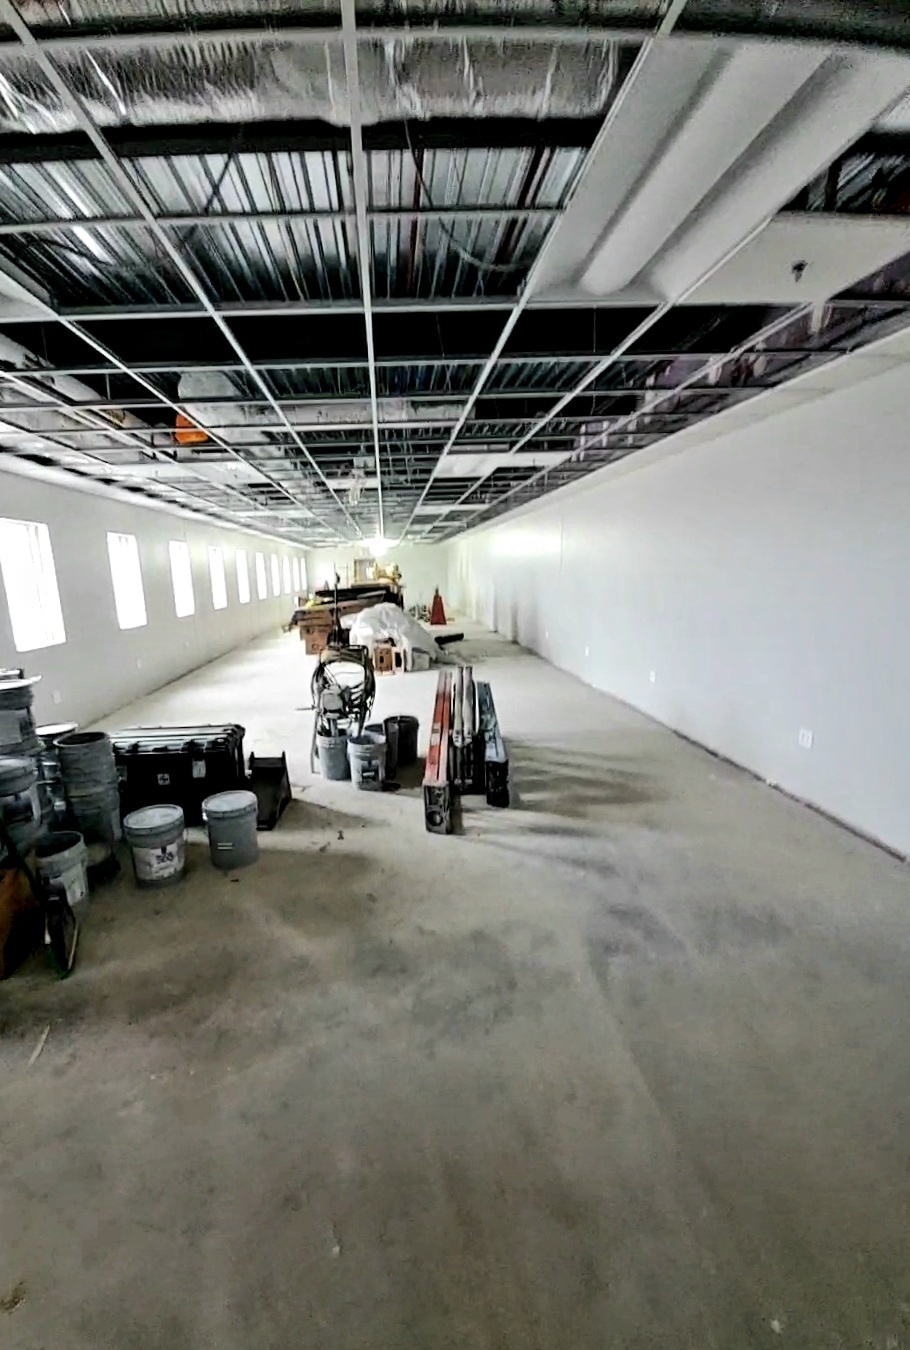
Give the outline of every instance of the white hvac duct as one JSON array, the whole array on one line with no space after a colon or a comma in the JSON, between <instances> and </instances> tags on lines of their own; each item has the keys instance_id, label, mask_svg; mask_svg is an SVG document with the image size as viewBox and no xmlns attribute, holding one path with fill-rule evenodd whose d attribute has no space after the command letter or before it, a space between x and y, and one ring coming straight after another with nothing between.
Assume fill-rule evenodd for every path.
<instances>
[{"instance_id":1,"label":"white hvac duct","mask_svg":"<svg viewBox=\"0 0 910 1350\"><path fill-rule=\"evenodd\" d=\"M580 281L584 289L595 295L612 294L631 284L659 253L663 246L697 209L722 178L824 64L825 55L812 47L752 44L735 47L719 47L707 72L693 85L688 106L679 106L674 128L645 168L636 188L605 233Z\"/></svg>"},{"instance_id":2,"label":"white hvac duct","mask_svg":"<svg viewBox=\"0 0 910 1350\"><path fill-rule=\"evenodd\" d=\"M582 181L555 230L533 282L534 294L559 299L568 294L649 300L676 299L766 223L800 189L889 109L910 88L910 61L905 55L857 49L846 52L815 44L677 38L653 50L646 71L624 99L620 96L586 165Z\"/></svg>"},{"instance_id":3,"label":"white hvac duct","mask_svg":"<svg viewBox=\"0 0 910 1350\"><path fill-rule=\"evenodd\" d=\"M830 55L816 76L752 145L731 171L718 192L702 203L647 273L650 284L666 299L681 296L717 262L766 220L775 214L796 192L820 172L910 88L910 61L906 56L858 51Z\"/></svg>"}]
</instances>

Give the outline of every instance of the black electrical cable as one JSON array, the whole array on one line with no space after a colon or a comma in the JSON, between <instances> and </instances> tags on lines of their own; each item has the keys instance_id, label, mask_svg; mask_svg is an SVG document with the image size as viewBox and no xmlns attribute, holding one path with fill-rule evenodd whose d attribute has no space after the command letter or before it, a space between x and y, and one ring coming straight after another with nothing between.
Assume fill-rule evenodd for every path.
<instances>
[{"instance_id":1,"label":"black electrical cable","mask_svg":"<svg viewBox=\"0 0 910 1350\"><path fill-rule=\"evenodd\" d=\"M527 260L501 264L486 260L471 253L457 238L451 230L440 217L436 222L437 226L464 260L483 271L509 274L527 268L528 264ZM406 141L413 165L414 171L429 208L434 211L440 209L434 203L411 141L408 124L406 120L403 124Z\"/></svg>"}]
</instances>

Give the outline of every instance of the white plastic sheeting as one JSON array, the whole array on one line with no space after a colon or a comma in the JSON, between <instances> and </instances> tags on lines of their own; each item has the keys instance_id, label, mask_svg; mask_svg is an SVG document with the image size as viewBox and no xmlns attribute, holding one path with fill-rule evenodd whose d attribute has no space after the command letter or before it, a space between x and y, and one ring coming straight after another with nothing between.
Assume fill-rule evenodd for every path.
<instances>
[{"instance_id":1,"label":"white plastic sheeting","mask_svg":"<svg viewBox=\"0 0 910 1350\"><path fill-rule=\"evenodd\" d=\"M445 661L445 654L426 629L405 611L392 603L384 603L362 611L354 617L350 627L350 639L353 644L366 646L371 652L376 642L391 641L405 652L405 662L408 669L413 667L413 652L425 652L432 662Z\"/></svg>"}]
</instances>

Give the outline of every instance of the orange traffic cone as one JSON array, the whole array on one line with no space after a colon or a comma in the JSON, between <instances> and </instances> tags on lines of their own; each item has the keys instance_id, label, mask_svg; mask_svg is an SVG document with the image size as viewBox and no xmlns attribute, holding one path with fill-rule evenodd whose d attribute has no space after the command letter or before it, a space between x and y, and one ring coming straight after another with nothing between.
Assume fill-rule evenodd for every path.
<instances>
[{"instance_id":1,"label":"orange traffic cone","mask_svg":"<svg viewBox=\"0 0 910 1350\"><path fill-rule=\"evenodd\" d=\"M444 608L443 600L437 587L434 592L430 614L430 624L436 626L443 626L447 624L447 620Z\"/></svg>"}]
</instances>

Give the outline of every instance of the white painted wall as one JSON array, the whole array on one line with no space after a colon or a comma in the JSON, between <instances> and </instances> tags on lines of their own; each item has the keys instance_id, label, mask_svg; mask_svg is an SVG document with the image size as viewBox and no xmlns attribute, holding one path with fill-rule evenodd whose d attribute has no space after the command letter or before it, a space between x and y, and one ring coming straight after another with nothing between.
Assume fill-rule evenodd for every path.
<instances>
[{"instance_id":1,"label":"white painted wall","mask_svg":"<svg viewBox=\"0 0 910 1350\"><path fill-rule=\"evenodd\" d=\"M77 720L83 723L102 716L284 622L291 616L292 596L258 601L253 553L292 552L277 541L207 524L191 517L144 507L115 495L100 495L0 470L0 516L46 523L49 527L67 637L66 644L20 654L14 648L5 593L0 584L0 666L24 666L27 672L44 676L36 689L36 716L39 722ZM106 537L108 530L134 534L138 539L148 620L146 627L122 632L116 620ZM176 619L167 543L172 539L185 539L190 545L196 605L195 615ZM212 603L208 547L220 545L224 549L228 596L228 608L216 612ZM235 560L235 549L246 548L249 556L252 599L243 606L238 601Z\"/></svg>"},{"instance_id":2,"label":"white painted wall","mask_svg":"<svg viewBox=\"0 0 910 1350\"><path fill-rule=\"evenodd\" d=\"M382 563L390 565L397 563L402 573L406 605L430 604L435 587L439 586L444 595L448 563L446 552L440 545L403 544L392 548L382 559ZM307 553L307 578L311 588L333 584L335 570L340 574L342 585L350 584L353 579L353 565L355 558L372 557L366 546L348 546L331 549L312 550Z\"/></svg>"},{"instance_id":3,"label":"white painted wall","mask_svg":"<svg viewBox=\"0 0 910 1350\"><path fill-rule=\"evenodd\" d=\"M708 427L680 453L636 470L635 458L591 478L587 487L554 494L543 505L457 539L450 547L450 590L454 604L567 669L889 845L910 854L910 417L910 380L902 367L716 439ZM799 748L800 728L812 731L812 749Z\"/></svg>"}]
</instances>

